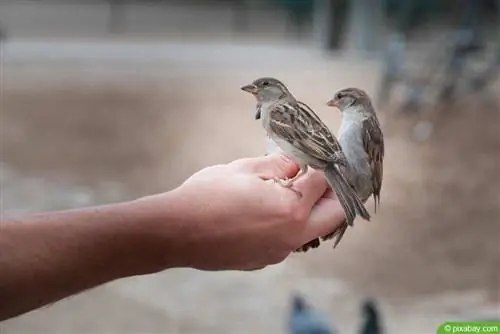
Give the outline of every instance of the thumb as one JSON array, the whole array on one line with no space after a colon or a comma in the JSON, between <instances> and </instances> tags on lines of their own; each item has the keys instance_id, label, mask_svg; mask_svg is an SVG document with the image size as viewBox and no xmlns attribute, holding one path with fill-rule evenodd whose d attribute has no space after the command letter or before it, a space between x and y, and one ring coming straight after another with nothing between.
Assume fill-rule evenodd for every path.
<instances>
[{"instance_id":1,"label":"thumb","mask_svg":"<svg viewBox=\"0 0 500 334\"><path fill-rule=\"evenodd\" d=\"M264 180L275 178L279 178L292 177L297 174L300 168L296 163L284 155L277 153L262 157L246 158L237 160L230 163L231 167L239 171L246 173L255 174Z\"/></svg>"}]
</instances>

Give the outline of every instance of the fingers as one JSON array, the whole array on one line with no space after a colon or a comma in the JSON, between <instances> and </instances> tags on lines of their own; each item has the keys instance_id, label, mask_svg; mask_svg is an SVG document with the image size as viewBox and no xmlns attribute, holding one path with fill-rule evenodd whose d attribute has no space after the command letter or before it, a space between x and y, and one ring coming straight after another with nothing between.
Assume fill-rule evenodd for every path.
<instances>
[{"instance_id":1,"label":"fingers","mask_svg":"<svg viewBox=\"0 0 500 334\"><path fill-rule=\"evenodd\" d=\"M308 207L309 211L313 206L325 193L329 187L324 176L323 172L313 170L309 169L307 173L299 178L294 182L292 187L297 191L302 194L302 198L299 199L300 203L307 207Z\"/></svg>"},{"instance_id":2,"label":"fingers","mask_svg":"<svg viewBox=\"0 0 500 334\"><path fill-rule=\"evenodd\" d=\"M341 227L345 220L346 216L339 202L330 198L324 197L318 201L311 211L308 221L304 230L304 243L332 232Z\"/></svg>"},{"instance_id":3,"label":"fingers","mask_svg":"<svg viewBox=\"0 0 500 334\"><path fill-rule=\"evenodd\" d=\"M304 243L316 238L327 234L335 230L341 226L346 218L343 210L334 193L330 188L327 183L323 172L314 170L310 168L307 173L298 178L292 185L293 189L301 193L302 197L300 198L295 195L291 189L281 188L283 192L289 192L291 199L296 200L300 211L309 213L309 219L304 230ZM275 178L282 178L295 176L299 170L299 166L282 154L277 153L262 157L240 159L229 164L230 167L242 172L255 174L265 180ZM281 187L279 184L274 186Z\"/></svg>"},{"instance_id":4,"label":"fingers","mask_svg":"<svg viewBox=\"0 0 500 334\"><path fill-rule=\"evenodd\" d=\"M287 157L279 153L273 154L262 157L247 158L236 160L229 164L231 167L243 172L254 174L265 180L271 179L276 177L281 178L292 177L298 173L299 166Z\"/></svg>"}]
</instances>

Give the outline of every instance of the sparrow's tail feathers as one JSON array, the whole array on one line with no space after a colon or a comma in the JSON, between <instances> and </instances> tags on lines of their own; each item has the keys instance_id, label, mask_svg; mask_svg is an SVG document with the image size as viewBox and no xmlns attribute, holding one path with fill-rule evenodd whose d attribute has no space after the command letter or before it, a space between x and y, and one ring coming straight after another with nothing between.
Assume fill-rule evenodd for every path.
<instances>
[{"instance_id":1,"label":"sparrow's tail feathers","mask_svg":"<svg viewBox=\"0 0 500 334\"><path fill-rule=\"evenodd\" d=\"M320 240L325 241L331 239L335 237L336 237L333 248L335 249L338 245L343 237L346 231L349 226L346 221L344 221L341 227L336 230L336 231L329 234L320 238L322 239Z\"/></svg>"},{"instance_id":2,"label":"sparrow's tail feathers","mask_svg":"<svg viewBox=\"0 0 500 334\"><path fill-rule=\"evenodd\" d=\"M349 195L349 191L352 192L350 189L346 191L347 188L344 184L342 176L335 166L332 166L325 169L325 176L328 183L333 189L336 193L339 201L344 211L346 216L346 220L349 225L352 225L356 215L356 213L352 199L352 196Z\"/></svg>"},{"instance_id":3,"label":"sparrow's tail feathers","mask_svg":"<svg viewBox=\"0 0 500 334\"><path fill-rule=\"evenodd\" d=\"M347 223L342 224L344 225L334 234L337 236L333 246L334 250L337 247L344 235L348 227Z\"/></svg>"},{"instance_id":4,"label":"sparrow's tail feathers","mask_svg":"<svg viewBox=\"0 0 500 334\"><path fill-rule=\"evenodd\" d=\"M366 208L364 204L359 197L356 192L352 192L354 193L354 200L357 214L358 214L364 219L370 222L371 216Z\"/></svg>"},{"instance_id":5,"label":"sparrow's tail feathers","mask_svg":"<svg viewBox=\"0 0 500 334\"><path fill-rule=\"evenodd\" d=\"M331 163L325 170L325 175L328 183L335 191L341 205L345 211L347 224L352 226L357 213L365 220L370 220L371 217L366 208L353 188L349 184L345 178L335 165Z\"/></svg>"}]
</instances>

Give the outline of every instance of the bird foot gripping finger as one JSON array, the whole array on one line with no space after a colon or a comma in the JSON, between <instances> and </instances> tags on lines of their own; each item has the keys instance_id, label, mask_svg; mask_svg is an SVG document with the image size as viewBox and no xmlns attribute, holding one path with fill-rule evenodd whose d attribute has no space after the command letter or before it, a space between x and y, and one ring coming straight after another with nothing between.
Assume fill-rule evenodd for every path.
<instances>
[{"instance_id":1,"label":"bird foot gripping finger","mask_svg":"<svg viewBox=\"0 0 500 334\"><path fill-rule=\"evenodd\" d=\"M273 181L283 187L289 188L292 187L293 183L293 179L286 178L282 179L278 178L273 178Z\"/></svg>"},{"instance_id":2,"label":"bird foot gripping finger","mask_svg":"<svg viewBox=\"0 0 500 334\"><path fill-rule=\"evenodd\" d=\"M276 183L285 188L287 188L291 190L296 193L296 195L300 198L302 197L302 193L292 187L293 185L294 179L290 179L286 178L286 179L273 178L272 180Z\"/></svg>"}]
</instances>

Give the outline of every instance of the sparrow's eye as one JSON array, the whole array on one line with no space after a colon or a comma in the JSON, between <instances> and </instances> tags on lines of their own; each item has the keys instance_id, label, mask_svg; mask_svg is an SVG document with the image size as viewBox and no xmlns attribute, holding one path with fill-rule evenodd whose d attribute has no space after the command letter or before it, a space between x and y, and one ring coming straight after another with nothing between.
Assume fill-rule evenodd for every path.
<instances>
[{"instance_id":1,"label":"sparrow's eye","mask_svg":"<svg viewBox=\"0 0 500 334\"><path fill-rule=\"evenodd\" d=\"M264 86L269 86L269 82L267 81L265 81L261 84Z\"/></svg>"},{"instance_id":2,"label":"sparrow's eye","mask_svg":"<svg viewBox=\"0 0 500 334\"><path fill-rule=\"evenodd\" d=\"M341 99L345 96L341 93L338 93L336 97L336 99L340 100Z\"/></svg>"}]
</instances>

